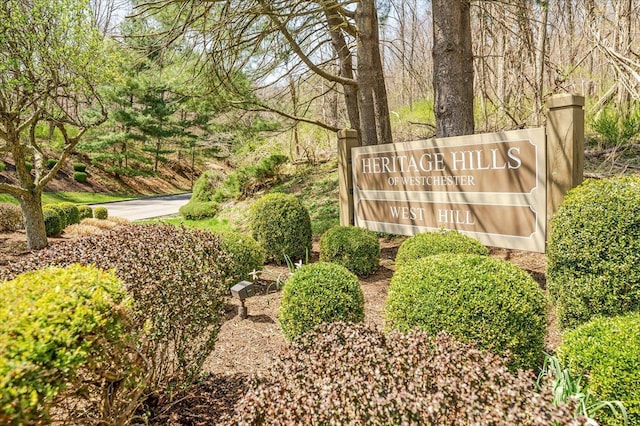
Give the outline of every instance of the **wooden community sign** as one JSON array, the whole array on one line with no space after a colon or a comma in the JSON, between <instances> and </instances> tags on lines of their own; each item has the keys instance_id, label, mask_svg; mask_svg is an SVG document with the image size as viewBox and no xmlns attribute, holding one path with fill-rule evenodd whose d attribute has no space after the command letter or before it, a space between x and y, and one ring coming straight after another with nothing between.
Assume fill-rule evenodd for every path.
<instances>
[{"instance_id":1,"label":"wooden community sign","mask_svg":"<svg viewBox=\"0 0 640 426\"><path fill-rule=\"evenodd\" d=\"M545 250L547 203L546 137L544 128L531 129L381 145L357 147L351 150L353 184L354 224L376 231L405 235L441 229L453 229L476 238L485 245L541 252Z\"/></svg>"}]
</instances>

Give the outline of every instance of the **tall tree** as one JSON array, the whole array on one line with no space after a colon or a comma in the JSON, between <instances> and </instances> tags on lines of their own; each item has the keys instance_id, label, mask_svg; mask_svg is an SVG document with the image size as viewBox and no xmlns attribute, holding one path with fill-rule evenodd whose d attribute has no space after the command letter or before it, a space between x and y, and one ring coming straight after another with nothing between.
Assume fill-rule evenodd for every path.
<instances>
[{"instance_id":1,"label":"tall tree","mask_svg":"<svg viewBox=\"0 0 640 426\"><path fill-rule=\"evenodd\" d=\"M435 98L434 103L434 109L436 121L436 136L441 137L474 134L473 96L473 55L471 37L470 0L433 0L433 26L434 36L433 59L434 76L433 81Z\"/></svg>"},{"instance_id":2,"label":"tall tree","mask_svg":"<svg viewBox=\"0 0 640 426\"><path fill-rule=\"evenodd\" d=\"M17 184L0 183L0 193L11 194L19 200L23 213L29 249L39 249L48 245L41 205L42 193L47 183L51 181L87 130L105 121L106 113L97 90L98 78L108 77L109 69L104 41L95 29L93 17L86 1L80 0L4 0L0 6L0 152L6 152L15 162ZM56 164L49 170L45 167L46 147L36 136L36 128L44 123L51 125L64 139L64 148L57 158ZM28 167L29 161L34 165L31 172Z\"/></svg>"}]
</instances>

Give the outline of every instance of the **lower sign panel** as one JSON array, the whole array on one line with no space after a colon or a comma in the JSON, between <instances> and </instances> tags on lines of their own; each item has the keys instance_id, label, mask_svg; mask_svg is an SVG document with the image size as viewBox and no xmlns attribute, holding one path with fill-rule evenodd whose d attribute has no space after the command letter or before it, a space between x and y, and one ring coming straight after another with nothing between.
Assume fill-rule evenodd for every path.
<instances>
[{"instance_id":1,"label":"lower sign panel","mask_svg":"<svg viewBox=\"0 0 640 426\"><path fill-rule=\"evenodd\" d=\"M537 213L529 206L492 205L486 204L462 204L435 202L394 201L386 200L362 200L358 201L356 224L375 231L407 235L413 235L418 233L442 228L455 230L472 235L487 245L544 252L544 236L541 228L537 221Z\"/></svg>"}]
</instances>

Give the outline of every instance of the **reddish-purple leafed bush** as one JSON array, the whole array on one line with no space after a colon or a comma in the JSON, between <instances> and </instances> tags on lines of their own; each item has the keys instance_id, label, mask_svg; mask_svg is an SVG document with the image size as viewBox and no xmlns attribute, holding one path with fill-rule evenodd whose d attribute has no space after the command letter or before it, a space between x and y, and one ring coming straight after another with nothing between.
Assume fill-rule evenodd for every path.
<instances>
[{"instance_id":1,"label":"reddish-purple leafed bush","mask_svg":"<svg viewBox=\"0 0 640 426\"><path fill-rule=\"evenodd\" d=\"M252 388L237 405L235 423L250 425L262 424L281 425L287 424L432 425L552 425L555 420L563 425L578 425L584 423L573 419L573 406L554 407L549 389L543 394L535 393L532 373L520 371L515 375L508 371L506 359L458 342L443 333L433 340L423 332L415 331L406 335L396 332L386 335L370 326L359 324L334 323L317 327L283 352L271 371L264 379L256 380Z\"/></svg>"},{"instance_id":2,"label":"reddish-purple leafed bush","mask_svg":"<svg viewBox=\"0 0 640 426\"><path fill-rule=\"evenodd\" d=\"M66 266L73 263L94 264L102 269L113 270L124 283L134 300L134 327L138 330L136 351L146 359L148 372L144 379L148 392L188 384L198 374L205 359L212 351L223 317L224 299L227 289L222 268L228 259L221 250L219 237L205 231L189 230L168 225L149 225L139 226L129 225L73 241L53 245L43 250L34 253L22 261L0 269L0 280L12 277L22 272L52 265Z\"/></svg>"}]
</instances>

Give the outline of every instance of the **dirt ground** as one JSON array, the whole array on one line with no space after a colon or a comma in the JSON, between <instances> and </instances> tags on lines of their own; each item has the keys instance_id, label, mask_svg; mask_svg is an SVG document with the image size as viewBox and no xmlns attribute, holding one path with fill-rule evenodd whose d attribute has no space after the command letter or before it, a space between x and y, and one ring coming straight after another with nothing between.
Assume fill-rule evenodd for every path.
<instances>
[{"instance_id":1,"label":"dirt ground","mask_svg":"<svg viewBox=\"0 0 640 426\"><path fill-rule=\"evenodd\" d=\"M277 322L277 314L280 302L280 293L276 286L276 277L286 278L289 269L281 266L266 265L260 281L260 292L246 300L248 319L242 319L237 314L238 301L230 298L226 306L226 320L220 330L215 349L206 361L203 370L204 378L175 404L163 408L154 414L153 423L175 425L206 425L219 423L233 413L235 404L242 396L248 387L252 377L268 370L273 364L274 358L286 344ZM369 277L360 279L365 299L365 321L383 327L383 309L390 281L393 274L395 256L402 239L381 239L381 256L379 269ZM543 289L545 288L545 256L541 254L495 248L490 251L492 256L512 262L530 273ZM0 234L0 266L27 254L25 232L17 232L10 234ZM547 347L552 350L559 342L559 335L551 317ZM318 245L315 241L310 261L318 261ZM65 237L51 240L51 245L63 241Z\"/></svg>"}]
</instances>

